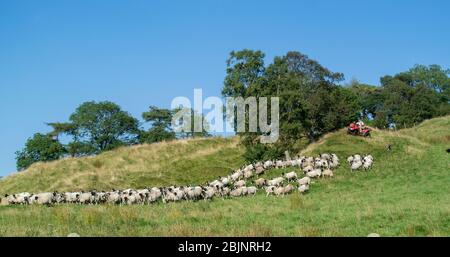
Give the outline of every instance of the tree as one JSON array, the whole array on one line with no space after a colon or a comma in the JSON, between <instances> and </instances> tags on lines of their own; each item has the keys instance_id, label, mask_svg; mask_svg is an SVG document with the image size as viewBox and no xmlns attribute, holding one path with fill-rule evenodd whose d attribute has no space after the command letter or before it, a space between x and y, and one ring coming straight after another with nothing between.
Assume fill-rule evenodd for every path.
<instances>
[{"instance_id":1,"label":"tree","mask_svg":"<svg viewBox=\"0 0 450 257\"><path fill-rule=\"evenodd\" d=\"M177 133L178 138L188 138L207 137L211 136L208 131L209 131L209 124L205 119L204 115L197 112L192 109L186 108L182 109L178 108L176 109L175 109L173 114L175 115L175 113L180 112L184 113L180 120L179 119L180 124L182 124L183 131ZM202 126L201 131L195 131L195 120L201 120L202 122ZM186 114L190 117L190 122L187 122L183 120Z\"/></svg>"},{"instance_id":2,"label":"tree","mask_svg":"<svg viewBox=\"0 0 450 257\"><path fill-rule=\"evenodd\" d=\"M420 65L416 65L415 67L406 72L400 73L394 76L385 76L381 78L382 85L376 100L380 103L374 108L375 124L378 127L385 128L393 126L400 128L410 127L421 122L426 119L449 114L450 112L450 103L447 97L444 93L447 87L448 79L447 75L439 66L435 65L428 67Z\"/></svg>"},{"instance_id":3,"label":"tree","mask_svg":"<svg viewBox=\"0 0 450 257\"><path fill-rule=\"evenodd\" d=\"M58 141L60 135L63 134L71 135L75 134L76 130L76 126L74 124L70 123L67 123L55 122L53 123L47 123L48 126L52 127L53 130L49 133L47 134Z\"/></svg>"},{"instance_id":4,"label":"tree","mask_svg":"<svg viewBox=\"0 0 450 257\"><path fill-rule=\"evenodd\" d=\"M448 101L450 101L450 79L449 77L450 73L450 69L444 69L440 66L435 64L427 66L423 65L416 65L408 71L403 73L398 74L397 77L402 78L402 80L406 82L412 86L416 86L421 84L435 91L440 94Z\"/></svg>"},{"instance_id":5,"label":"tree","mask_svg":"<svg viewBox=\"0 0 450 257\"><path fill-rule=\"evenodd\" d=\"M36 133L33 137L28 139L23 150L16 152L16 156L17 166L18 170L22 170L28 168L32 164L36 162L43 161L50 161L58 159L66 153L65 149L61 143L47 135Z\"/></svg>"},{"instance_id":6,"label":"tree","mask_svg":"<svg viewBox=\"0 0 450 257\"><path fill-rule=\"evenodd\" d=\"M348 86L349 90L350 90L357 96L358 100L358 104L361 111L361 116L366 119L371 118L375 118L376 113L378 109L382 106L381 87L361 83L356 80L352 80Z\"/></svg>"},{"instance_id":7,"label":"tree","mask_svg":"<svg viewBox=\"0 0 450 257\"><path fill-rule=\"evenodd\" d=\"M246 158L251 161L266 158L277 158L284 154L285 150L296 152L306 144L315 140L325 133L344 126L358 115L359 109L357 95L352 92L337 85L337 83L343 80L343 74L332 72L307 56L298 52L288 52L285 56L275 57L273 62L265 68L263 60L264 54L259 51L245 50L231 53L228 61L227 74L222 92L224 96L243 97L253 96L258 97L280 97L280 137L276 143L269 145L261 145L257 139L261 134L260 132L254 133L249 132L239 133L246 148Z\"/></svg>"},{"instance_id":8,"label":"tree","mask_svg":"<svg viewBox=\"0 0 450 257\"><path fill-rule=\"evenodd\" d=\"M228 60L227 61L227 75L225 79L224 86L221 93L225 96L241 96L245 97L248 92L248 88L253 85L257 83L258 79L264 74L265 67L264 66L264 54L260 51L256 51L245 49L241 51L232 51Z\"/></svg>"},{"instance_id":9,"label":"tree","mask_svg":"<svg viewBox=\"0 0 450 257\"><path fill-rule=\"evenodd\" d=\"M82 143L85 146L77 149L92 149L92 153L99 153L106 150L110 150L119 146L133 144L137 142L137 138L139 134L139 122L125 111L121 110L120 106L111 102L101 102L97 103L93 101L91 102L86 102L79 106L76 110L70 117L70 127L72 128L69 133L73 136L74 142ZM90 147L85 147L86 143ZM79 152L78 154L83 154L83 152ZM90 152L85 153L90 155Z\"/></svg>"},{"instance_id":10,"label":"tree","mask_svg":"<svg viewBox=\"0 0 450 257\"><path fill-rule=\"evenodd\" d=\"M166 109L159 108L154 106L149 107L150 110L142 114L143 119L147 122L152 122L152 127L147 131L141 132L140 142L151 143L158 142L167 140L171 140L177 138L171 127L172 118L174 113L174 111Z\"/></svg>"}]
</instances>

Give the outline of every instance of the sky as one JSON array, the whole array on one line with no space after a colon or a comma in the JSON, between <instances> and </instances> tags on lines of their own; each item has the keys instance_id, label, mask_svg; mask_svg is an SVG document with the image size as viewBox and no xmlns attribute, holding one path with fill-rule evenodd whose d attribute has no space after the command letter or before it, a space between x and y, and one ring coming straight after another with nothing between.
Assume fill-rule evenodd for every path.
<instances>
[{"instance_id":1,"label":"sky","mask_svg":"<svg viewBox=\"0 0 450 257\"><path fill-rule=\"evenodd\" d=\"M325 0L290 1L236 0L147 1L49 0L32 1L0 0L0 177L16 171L14 152L22 148L28 137L38 132L50 132L46 122L66 121L77 106L86 101L113 101L137 118L152 105L168 108L173 98L180 96L193 97L193 88L202 88L204 97L220 95L226 70L226 59L231 51L245 48L264 51L267 65L275 57L293 50L302 52L331 70L344 73L346 80L357 79L362 82L377 85L381 76L405 71L416 64L437 64L450 69L450 1L380 0L375 1Z\"/></svg>"}]
</instances>

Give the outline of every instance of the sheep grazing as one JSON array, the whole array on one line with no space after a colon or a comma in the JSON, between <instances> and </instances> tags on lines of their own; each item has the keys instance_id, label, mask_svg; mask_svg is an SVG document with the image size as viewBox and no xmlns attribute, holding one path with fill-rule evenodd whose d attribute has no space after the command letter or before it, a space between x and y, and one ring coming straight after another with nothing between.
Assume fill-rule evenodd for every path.
<instances>
[{"instance_id":1,"label":"sheep grazing","mask_svg":"<svg viewBox=\"0 0 450 257\"><path fill-rule=\"evenodd\" d=\"M320 177L322 173L321 169L315 169L311 171L306 173L306 176L312 178L316 178Z\"/></svg>"},{"instance_id":2,"label":"sheep grazing","mask_svg":"<svg viewBox=\"0 0 450 257\"><path fill-rule=\"evenodd\" d=\"M221 178L220 181L223 185L223 186L227 186L229 185L231 181L230 181L231 179L227 177L223 177L225 178Z\"/></svg>"},{"instance_id":3,"label":"sheep grazing","mask_svg":"<svg viewBox=\"0 0 450 257\"><path fill-rule=\"evenodd\" d=\"M363 168L366 170L370 169L372 167L374 158L373 157L372 155L368 155L362 156L358 154L356 155L350 156L346 159L350 162L349 163L351 171L355 171L361 168Z\"/></svg>"},{"instance_id":4,"label":"sheep grazing","mask_svg":"<svg viewBox=\"0 0 450 257\"><path fill-rule=\"evenodd\" d=\"M255 173L258 177L259 176L263 174L264 174L265 169L263 168L265 167L259 166L257 168L256 166Z\"/></svg>"},{"instance_id":5,"label":"sheep grazing","mask_svg":"<svg viewBox=\"0 0 450 257\"><path fill-rule=\"evenodd\" d=\"M322 172L322 177L333 177L333 171L331 169L327 169Z\"/></svg>"},{"instance_id":6,"label":"sheep grazing","mask_svg":"<svg viewBox=\"0 0 450 257\"><path fill-rule=\"evenodd\" d=\"M9 205L16 204L16 202L15 195L11 195L5 194L5 199L7 200L5 200Z\"/></svg>"},{"instance_id":7,"label":"sheep grazing","mask_svg":"<svg viewBox=\"0 0 450 257\"><path fill-rule=\"evenodd\" d=\"M88 192L69 192L61 193L55 192L51 193L49 192L34 194L24 192L12 195L6 195L1 199L3 204L35 204L48 205L65 203L70 204L118 204L123 205L142 204L151 204L160 201L164 203L184 201L209 200L218 197L224 198L229 196L233 197L254 196L258 193L258 188L264 188L267 196L273 194L277 196L283 196L291 193L296 190L297 186L300 193L304 193L309 190L312 178L327 177L333 177L333 169L339 165L339 158L334 154L325 153L315 157L298 156L291 160L272 160L250 164L232 172L229 176L219 177L215 180L198 186L191 186L147 187L140 189L129 188L124 190L117 190L113 189L109 192L92 190ZM285 168L287 167L295 167L300 168L305 172L306 176L298 180L297 171L292 171L270 180L261 177L253 181L253 185L247 188L247 179L264 174L268 169L275 168ZM359 164L358 169L362 166L366 169L370 168L373 163L373 157L370 155L355 155L348 158L349 163L353 165ZM295 186L289 183L295 181ZM284 184L286 180L288 183Z\"/></svg>"},{"instance_id":8,"label":"sheep grazing","mask_svg":"<svg viewBox=\"0 0 450 257\"><path fill-rule=\"evenodd\" d=\"M251 170L246 170L248 171L244 171L244 177L245 179L249 179L249 178L253 177L253 171Z\"/></svg>"},{"instance_id":9,"label":"sheep grazing","mask_svg":"<svg viewBox=\"0 0 450 257\"><path fill-rule=\"evenodd\" d=\"M350 169L351 167L351 171L354 171L359 169L364 164L360 161L356 161L352 162Z\"/></svg>"},{"instance_id":10,"label":"sheep grazing","mask_svg":"<svg viewBox=\"0 0 450 257\"><path fill-rule=\"evenodd\" d=\"M368 159L364 158L363 163L363 168L366 170L371 169L371 168L373 164L373 159L367 158Z\"/></svg>"},{"instance_id":11,"label":"sheep grazing","mask_svg":"<svg viewBox=\"0 0 450 257\"><path fill-rule=\"evenodd\" d=\"M289 184L290 185L288 185L283 188L284 192L284 194L289 194L295 190L294 186Z\"/></svg>"},{"instance_id":12,"label":"sheep grazing","mask_svg":"<svg viewBox=\"0 0 450 257\"><path fill-rule=\"evenodd\" d=\"M94 198L95 192L82 192L80 195L78 202L81 204L90 204L92 203Z\"/></svg>"},{"instance_id":13,"label":"sheep grazing","mask_svg":"<svg viewBox=\"0 0 450 257\"><path fill-rule=\"evenodd\" d=\"M214 188L210 187L207 187L203 189L202 194L204 200L212 199L214 197L215 193L215 192Z\"/></svg>"},{"instance_id":14,"label":"sheep grazing","mask_svg":"<svg viewBox=\"0 0 450 257\"><path fill-rule=\"evenodd\" d=\"M284 161L280 160L278 160L277 162L276 160L275 166L278 170L280 168L284 168L286 167L286 163Z\"/></svg>"},{"instance_id":15,"label":"sheep grazing","mask_svg":"<svg viewBox=\"0 0 450 257\"><path fill-rule=\"evenodd\" d=\"M64 194L65 202L68 203L77 203L79 199L79 197L81 193L77 192L67 192L65 193Z\"/></svg>"},{"instance_id":16,"label":"sheep grazing","mask_svg":"<svg viewBox=\"0 0 450 257\"><path fill-rule=\"evenodd\" d=\"M297 179L297 173L295 171L291 171L293 172L290 172L286 174L284 174L284 176L287 180L288 182L293 181Z\"/></svg>"},{"instance_id":17,"label":"sheep grazing","mask_svg":"<svg viewBox=\"0 0 450 257\"><path fill-rule=\"evenodd\" d=\"M299 185L300 186L305 185L309 185L311 182L311 178L309 177L304 177L304 178L297 180L297 182Z\"/></svg>"},{"instance_id":18,"label":"sheep grazing","mask_svg":"<svg viewBox=\"0 0 450 257\"><path fill-rule=\"evenodd\" d=\"M233 173L230 177L232 181L236 181L240 179L240 178L244 176L243 175L242 171L238 171L234 173Z\"/></svg>"},{"instance_id":19,"label":"sheep grazing","mask_svg":"<svg viewBox=\"0 0 450 257\"><path fill-rule=\"evenodd\" d=\"M53 204L54 196L56 196L56 193L38 193L40 194L33 195L32 198L33 203L43 205L51 205Z\"/></svg>"},{"instance_id":20,"label":"sheep grazing","mask_svg":"<svg viewBox=\"0 0 450 257\"><path fill-rule=\"evenodd\" d=\"M253 186L249 187L247 189L247 195L251 195L255 196L257 192L257 187Z\"/></svg>"},{"instance_id":21,"label":"sheep grazing","mask_svg":"<svg viewBox=\"0 0 450 257\"><path fill-rule=\"evenodd\" d=\"M121 202L121 192L119 191L114 191L112 192L108 192L106 195L106 203L111 204L120 204ZM77 193L76 198L71 198L75 200L75 199L77 200L73 202L77 202L79 198L80 194L78 194Z\"/></svg>"},{"instance_id":22,"label":"sheep grazing","mask_svg":"<svg viewBox=\"0 0 450 257\"><path fill-rule=\"evenodd\" d=\"M348 164L352 165L350 164L353 162L354 158L353 156L349 156L347 159Z\"/></svg>"},{"instance_id":23,"label":"sheep grazing","mask_svg":"<svg viewBox=\"0 0 450 257\"><path fill-rule=\"evenodd\" d=\"M339 164L339 159L336 154L332 154L331 157L331 162L329 164L329 168L334 168L338 167L340 163Z\"/></svg>"},{"instance_id":24,"label":"sheep grazing","mask_svg":"<svg viewBox=\"0 0 450 257\"><path fill-rule=\"evenodd\" d=\"M309 166L305 166L303 169L304 173L308 173L314 170L314 167L311 165L307 165Z\"/></svg>"},{"instance_id":25,"label":"sheep grazing","mask_svg":"<svg viewBox=\"0 0 450 257\"><path fill-rule=\"evenodd\" d=\"M234 187L237 188L242 187L246 185L246 181L242 180L240 180L234 183Z\"/></svg>"},{"instance_id":26,"label":"sheep grazing","mask_svg":"<svg viewBox=\"0 0 450 257\"><path fill-rule=\"evenodd\" d=\"M243 188L241 187L239 188L237 188L233 190L230 192L230 196L234 197L238 197L243 196Z\"/></svg>"},{"instance_id":27,"label":"sheep grazing","mask_svg":"<svg viewBox=\"0 0 450 257\"><path fill-rule=\"evenodd\" d=\"M320 158L325 160L330 161L332 158L330 154L324 153L325 154L321 154L320 157Z\"/></svg>"},{"instance_id":28,"label":"sheep grazing","mask_svg":"<svg viewBox=\"0 0 450 257\"><path fill-rule=\"evenodd\" d=\"M263 165L264 169L268 169L273 167L273 162L271 161L265 161Z\"/></svg>"},{"instance_id":29,"label":"sheep grazing","mask_svg":"<svg viewBox=\"0 0 450 257\"><path fill-rule=\"evenodd\" d=\"M309 190L309 186L308 184L304 184L304 185L299 186L298 190L300 193L304 193L308 191Z\"/></svg>"},{"instance_id":30,"label":"sheep grazing","mask_svg":"<svg viewBox=\"0 0 450 257\"><path fill-rule=\"evenodd\" d=\"M283 184L284 178L282 177L279 177L275 178L271 180L268 181L268 185L271 186L277 186L281 185L282 182Z\"/></svg>"},{"instance_id":31,"label":"sheep grazing","mask_svg":"<svg viewBox=\"0 0 450 257\"><path fill-rule=\"evenodd\" d=\"M14 204L18 204L22 205L29 204L29 199L31 195L30 193L24 192L22 193L21 193L13 195L14 198L13 203Z\"/></svg>"},{"instance_id":32,"label":"sheep grazing","mask_svg":"<svg viewBox=\"0 0 450 257\"><path fill-rule=\"evenodd\" d=\"M254 182L255 186L259 187L263 187L263 186L267 185L267 180L263 178L260 178L258 179Z\"/></svg>"},{"instance_id":33,"label":"sheep grazing","mask_svg":"<svg viewBox=\"0 0 450 257\"><path fill-rule=\"evenodd\" d=\"M273 194L276 187L274 186L269 186L265 188L266 193L266 197L270 195L271 194Z\"/></svg>"},{"instance_id":34,"label":"sheep grazing","mask_svg":"<svg viewBox=\"0 0 450 257\"><path fill-rule=\"evenodd\" d=\"M277 196L284 196L284 187L275 187L275 190L274 188L273 193Z\"/></svg>"}]
</instances>

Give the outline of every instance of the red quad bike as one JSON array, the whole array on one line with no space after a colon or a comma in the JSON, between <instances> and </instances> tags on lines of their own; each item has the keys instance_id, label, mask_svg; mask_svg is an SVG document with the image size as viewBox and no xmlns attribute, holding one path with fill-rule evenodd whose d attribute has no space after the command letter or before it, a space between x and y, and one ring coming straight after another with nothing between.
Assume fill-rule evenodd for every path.
<instances>
[{"instance_id":1,"label":"red quad bike","mask_svg":"<svg viewBox=\"0 0 450 257\"><path fill-rule=\"evenodd\" d=\"M369 137L371 136L370 131L371 133L371 129L367 127L363 128L360 132L360 127L356 124L355 123L351 123L347 129L347 133L351 135L358 136Z\"/></svg>"}]
</instances>

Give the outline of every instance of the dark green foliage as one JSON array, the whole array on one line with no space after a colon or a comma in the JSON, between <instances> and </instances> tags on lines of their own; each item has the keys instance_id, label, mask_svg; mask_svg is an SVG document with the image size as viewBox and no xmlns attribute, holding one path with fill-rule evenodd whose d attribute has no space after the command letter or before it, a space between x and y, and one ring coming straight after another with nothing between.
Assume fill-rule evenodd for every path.
<instances>
[{"instance_id":1,"label":"dark green foliage","mask_svg":"<svg viewBox=\"0 0 450 257\"><path fill-rule=\"evenodd\" d=\"M16 152L17 167L19 171L28 168L32 164L36 162L43 161L50 161L58 159L65 154L65 150L62 144L52 138L52 137L38 133L36 133L33 137L28 139L23 150Z\"/></svg>"},{"instance_id":2,"label":"dark green foliage","mask_svg":"<svg viewBox=\"0 0 450 257\"><path fill-rule=\"evenodd\" d=\"M89 143L85 142L75 141L71 141L73 142L70 142L65 146L68 154L73 157L78 157L92 155L96 153L97 151L93 145Z\"/></svg>"},{"instance_id":3,"label":"dark green foliage","mask_svg":"<svg viewBox=\"0 0 450 257\"><path fill-rule=\"evenodd\" d=\"M277 143L262 146L258 139L259 133L240 133L247 150L246 157L248 161L260 160L264 158L277 158L283 155L286 150L296 152L309 142L315 141L319 137L325 133L341 128L357 117L359 107L357 95L350 90L341 87L335 84L343 79L343 74L331 72L317 62L298 52L289 52L284 56L275 58L269 66L265 67L263 61L264 55L259 51L244 50L236 52L232 52L228 62L227 74L222 92L224 96L239 97L260 96L271 97L276 96L280 98L280 137Z\"/></svg>"},{"instance_id":4,"label":"dark green foliage","mask_svg":"<svg viewBox=\"0 0 450 257\"><path fill-rule=\"evenodd\" d=\"M190 113L191 120L190 123L185 122L187 123L183 125L184 131L178 132L177 135L180 138L192 138L203 137L207 137L211 136L208 131L209 131L209 124L205 119L204 115L198 113L192 109L185 108L187 109L177 109L173 112L175 113L179 111L186 113ZM194 124L196 119L198 120L202 119L202 126L201 131L195 131L195 126Z\"/></svg>"},{"instance_id":5,"label":"dark green foliage","mask_svg":"<svg viewBox=\"0 0 450 257\"><path fill-rule=\"evenodd\" d=\"M158 142L175 139L175 134L171 127L172 118L174 114L173 110L164 109L153 106L150 106L148 111L142 114L143 119L147 122L152 122L152 127L147 131L142 131L140 135L140 142L145 143L151 143Z\"/></svg>"},{"instance_id":6,"label":"dark green foliage","mask_svg":"<svg viewBox=\"0 0 450 257\"><path fill-rule=\"evenodd\" d=\"M132 144L136 142L139 131L139 124L138 120L134 118L126 112L122 110L119 106L111 102L88 102L81 104L70 117L70 122L75 128L71 133L75 142L81 142L85 144L90 144L95 153L113 149L119 146Z\"/></svg>"},{"instance_id":7,"label":"dark green foliage","mask_svg":"<svg viewBox=\"0 0 450 257\"><path fill-rule=\"evenodd\" d=\"M449 70L443 70L440 66L436 65L425 66L421 65L417 65L408 71L400 73L394 76L385 76L381 78L381 87L377 87L360 84L357 82L352 82L350 89L358 95L363 114L372 116L374 118L373 125L380 128L386 128L394 126L398 128L410 127L421 122L426 119L450 114L450 98L448 92L450 85Z\"/></svg>"}]
</instances>

